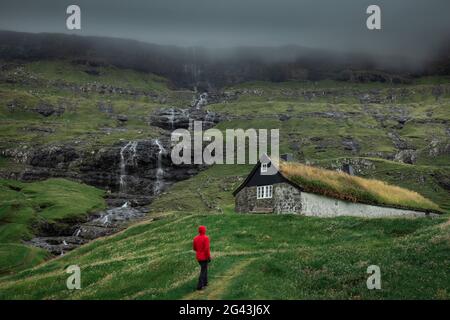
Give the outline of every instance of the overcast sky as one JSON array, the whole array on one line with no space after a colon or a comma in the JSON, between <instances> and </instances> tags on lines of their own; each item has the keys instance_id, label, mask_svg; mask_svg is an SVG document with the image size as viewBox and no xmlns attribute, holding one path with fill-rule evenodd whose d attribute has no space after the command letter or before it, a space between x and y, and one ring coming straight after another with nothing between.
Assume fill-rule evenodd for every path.
<instances>
[{"instance_id":1,"label":"overcast sky","mask_svg":"<svg viewBox=\"0 0 450 320\"><path fill-rule=\"evenodd\" d=\"M272 46L291 44L320 48L328 48L346 51L354 50L388 54L405 54L423 56L430 52L450 34L450 0L245 0L55 0L0 0L0 29L7 30L38 32L57 32L130 38L160 44L171 44L185 46L203 46L216 47L245 45ZM82 9L82 31L68 31L65 25L66 7L71 4L78 4ZM366 27L366 8L371 4L378 4L382 11L382 31L369 31Z\"/></svg>"}]
</instances>

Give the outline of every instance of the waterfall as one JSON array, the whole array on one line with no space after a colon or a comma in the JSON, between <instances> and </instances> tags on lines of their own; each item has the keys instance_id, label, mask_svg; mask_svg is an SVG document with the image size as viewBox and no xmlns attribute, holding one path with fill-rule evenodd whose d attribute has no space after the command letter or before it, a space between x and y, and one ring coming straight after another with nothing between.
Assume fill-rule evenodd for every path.
<instances>
[{"instance_id":1,"label":"waterfall","mask_svg":"<svg viewBox=\"0 0 450 320\"><path fill-rule=\"evenodd\" d=\"M207 99L208 95L205 91L204 93L200 94L199 98L196 102L194 106L196 109L200 109L205 106L207 105Z\"/></svg>"},{"instance_id":2,"label":"waterfall","mask_svg":"<svg viewBox=\"0 0 450 320\"><path fill-rule=\"evenodd\" d=\"M120 149L120 178L119 182L120 186L120 192L122 193L126 192L127 184L126 180L127 174L127 165L131 162L132 165L136 165L136 150L138 142L136 141L129 141L127 144Z\"/></svg>"},{"instance_id":3,"label":"waterfall","mask_svg":"<svg viewBox=\"0 0 450 320\"><path fill-rule=\"evenodd\" d=\"M109 221L109 214L106 214L101 220L101 221L104 225L108 223Z\"/></svg>"},{"instance_id":4,"label":"waterfall","mask_svg":"<svg viewBox=\"0 0 450 320\"><path fill-rule=\"evenodd\" d=\"M215 112L207 111L207 113L204 120L208 125L214 126L215 124L216 114Z\"/></svg>"},{"instance_id":5,"label":"waterfall","mask_svg":"<svg viewBox=\"0 0 450 320\"><path fill-rule=\"evenodd\" d=\"M173 108L170 109L171 113L170 116L168 118L171 128L172 129L174 129L174 125L175 113L175 109Z\"/></svg>"},{"instance_id":6,"label":"waterfall","mask_svg":"<svg viewBox=\"0 0 450 320\"><path fill-rule=\"evenodd\" d=\"M78 237L80 234L82 230L83 229L79 228L74 232L73 236L76 237Z\"/></svg>"},{"instance_id":7,"label":"waterfall","mask_svg":"<svg viewBox=\"0 0 450 320\"><path fill-rule=\"evenodd\" d=\"M156 176L154 188L154 195L156 195L160 193L162 188L164 185L164 180L163 182L164 175L164 171L162 167L162 157L163 155L166 151L159 140L157 139L153 141L158 147L159 148L157 156L157 163Z\"/></svg>"}]
</instances>

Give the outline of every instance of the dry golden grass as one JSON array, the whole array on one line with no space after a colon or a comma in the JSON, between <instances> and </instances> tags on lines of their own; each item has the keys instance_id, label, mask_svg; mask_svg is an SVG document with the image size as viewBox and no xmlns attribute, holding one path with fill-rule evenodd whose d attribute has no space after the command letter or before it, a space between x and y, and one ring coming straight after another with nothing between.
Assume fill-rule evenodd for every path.
<instances>
[{"instance_id":1,"label":"dry golden grass","mask_svg":"<svg viewBox=\"0 0 450 320\"><path fill-rule=\"evenodd\" d=\"M416 192L392 185L385 182L373 179L368 179L349 175L345 173L294 163L281 162L279 167L282 175L308 192L318 193L327 196L347 201L414 209L418 209L437 212L442 212L438 205Z\"/></svg>"}]
</instances>

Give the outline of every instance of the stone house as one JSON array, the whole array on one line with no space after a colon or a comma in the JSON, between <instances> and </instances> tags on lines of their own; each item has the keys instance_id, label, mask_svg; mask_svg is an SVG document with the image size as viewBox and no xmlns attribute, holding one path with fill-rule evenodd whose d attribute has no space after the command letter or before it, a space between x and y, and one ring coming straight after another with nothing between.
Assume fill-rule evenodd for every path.
<instances>
[{"instance_id":1,"label":"stone house","mask_svg":"<svg viewBox=\"0 0 450 320\"><path fill-rule=\"evenodd\" d=\"M277 169L277 165L266 156L264 154L243 182L233 193L235 200L235 211L239 213L287 213L300 214L308 216L319 216L323 217L346 216L380 217L395 216L411 216L418 217L423 216L436 215L436 213L402 208L398 208L345 201L314 193L306 192L296 183ZM271 174L267 174L271 169L274 170Z\"/></svg>"}]
</instances>

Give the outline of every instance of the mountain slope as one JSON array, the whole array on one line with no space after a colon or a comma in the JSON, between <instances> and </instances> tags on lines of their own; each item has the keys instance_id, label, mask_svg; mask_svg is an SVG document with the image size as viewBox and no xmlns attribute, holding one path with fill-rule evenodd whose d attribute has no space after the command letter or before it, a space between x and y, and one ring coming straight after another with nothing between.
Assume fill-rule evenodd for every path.
<instances>
[{"instance_id":1,"label":"mountain slope","mask_svg":"<svg viewBox=\"0 0 450 320\"><path fill-rule=\"evenodd\" d=\"M62 179L50 179L42 182L24 183L18 181L0 179L0 274L5 274L32 267L50 257L46 251L22 242L30 239L38 232L40 227L57 222L61 223L81 219L91 213L105 208L106 204L103 198L104 192L93 187Z\"/></svg>"},{"instance_id":2,"label":"mountain slope","mask_svg":"<svg viewBox=\"0 0 450 320\"><path fill-rule=\"evenodd\" d=\"M86 182L107 191L109 204L122 205L126 200L136 205L146 204L157 221L138 224L117 235L94 241L67 254L38 266L0 279L0 298L253 298L448 298L449 279L446 270L449 260L448 215L435 219L395 219L377 220L353 219L319 219L289 216L236 215L232 192L252 168L248 165L214 165L200 172L189 167L173 168L167 143L170 131L153 120L156 112L191 107L199 92L175 90L161 77L93 61L41 59L37 61L6 61L1 65L0 84L0 172L1 177L36 181L58 176ZM350 163L358 176L378 179L419 192L446 210L450 210L450 117L449 108L450 90L448 77L418 78L410 83L382 82L355 83L346 81L291 81L279 83L257 82L238 84L216 91L210 91L204 112L214 111L221 117L217 129L280 128L282 152L291 152L298 161L336 170ZM189 245L199 223L207 224L211 232L215 257L211 267L212 285L204 295L191 294L198 271ZM41 251L10 240L0 245L2 261L23 261L23 268L33 266L48 257ZM383 271L383 291L370 293L365 287L366 269L369 264L379 264ZM82 270L82 291L71 292L65 289L65 268L71 264L79 264ZM164 171L162 177L170 188L163 188L161 193L154 192L156 166ZM141 194L126 193L121 186L122 176L130 176L129 181ZM2 199L1 208L9 201ZM168 149L164 153L160 142Z\"/></svg>"},{"instance_id":3,"label":"mountain slope","mask_svg":"<svg viewBox=\"0 0 450 320\"><path fill-rule=\"evenodd\" d=\"M215 215L174 215L168 214L136 225L119 234L94 241L63 256L32 269L21 272L16 275L0 278L0 299L131 299L298 299L382 299L449 299L450 290L450 275L447 270L450 259L449 218L427 219L374 219L340 218L330 219L310 218L288 215L239 215L235 214ZM199 224L206 225L211 239L213 260L210 267L210 287L202 293L194 293L198 267L190 244ZM81 268L82 290L67 290L65 268L74 263ZM366 286L367 267L374 264L381 268L382 290L368 290Z\"/></svg>"}]
</instances>

